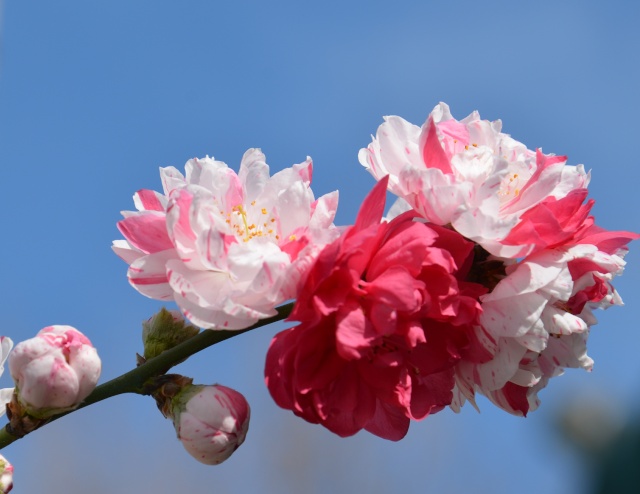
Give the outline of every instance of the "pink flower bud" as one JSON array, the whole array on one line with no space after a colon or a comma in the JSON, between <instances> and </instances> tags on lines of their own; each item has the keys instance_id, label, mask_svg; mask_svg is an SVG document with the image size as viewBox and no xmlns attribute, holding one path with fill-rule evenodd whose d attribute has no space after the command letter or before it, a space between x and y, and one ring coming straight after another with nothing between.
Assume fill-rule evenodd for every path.
<instances>
[{"instance_id":1,"label":"pink flower bud","mask_svg":"<svg viewBox=\"0 0 640 494\"><path fill-rule=\"evenodd\" d=\"M17 344L9 358L9 370L16 384L19 400L29 414L40 418L44 418L68 410L76 408L95 388L101 371L101 362L96 350L87 337L73 327L60 325L43 328L35 337Z\"/></svg>"},{"instance_id":2,"label":"pink flower bud","mask_svg":"<svg viewBox=\"0 0 640 494\"><path fill-rule=\"evenodd\" d=\"M250 411L249 405L243 395L233 389L220 385L203 386L199 385L189 385L174 399L174 423L178 436L186 450L196 459L202 463L209 465L217 465L226 460L244 441L249 427Z\"/></svg>"},{"instance_id":3,"label":"pink flower bud","mask_svg":"<svg viewBox=\"0 0 640 494\"><path fill-rule=\"evenodd\" d=\"M0 493L5 494L10 492L13 486L13 473L14 467L0 454Z\"/></svg>"}]
</instances>

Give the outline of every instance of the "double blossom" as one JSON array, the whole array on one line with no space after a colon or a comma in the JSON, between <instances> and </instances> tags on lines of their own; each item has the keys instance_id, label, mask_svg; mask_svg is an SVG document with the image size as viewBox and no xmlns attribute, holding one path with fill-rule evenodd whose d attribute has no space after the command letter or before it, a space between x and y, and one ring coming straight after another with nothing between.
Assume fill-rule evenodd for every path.
<instances>
[{"instance_id":1,"label":"double blossom","mask_svg":"<svg viewBox=\"0 0 640 494\"><path fill-rule=\"evenodd\" d=\"M384 178L372 191L362 205L355 224L323 250L307 276L290 319L301 322L298 326L280 333L274 338L267 355L265 375L267 385L276 403L313 423L320 423L340 436L349 436L363 429L388 439L399 440L406 434L410 419L421 419L452 403L456 363L462 359L480 364L492 356L486 347L487 337L476 322L481 309L477 298L488 290L482 285L469 280L474 254L474 245L455 231L420 221L414 212L407 212L386 223L382 223L386 183Z\"/></svg>"},{"instance_id":2,"label":"double blossom","mask_svg":"<svg viewBox=\"0 0 640 494\"><path fill-rule=\"evenodd\" d=\"M308 268L322 246L332 240L337 233L332 223L337 208L338 192L327 194L316 200L311 190L312 164L310 159L281 171L270 177L264 154L258 149L250 149L244 155L237 174L224 163L209 157L189 160L185 166L186 176L173 167L160 168L164 194L149 190L140 190L134 196L135 212L123 212L124 219L117 224L126 240L115 240L113 250L129 264L128 277L132 286L142 294L154 299L175 301L188 319L202 328L231 329L246 328L260 319L275 315L274 306L295 297L299 279Z\"/></svg>"}]
</instances>

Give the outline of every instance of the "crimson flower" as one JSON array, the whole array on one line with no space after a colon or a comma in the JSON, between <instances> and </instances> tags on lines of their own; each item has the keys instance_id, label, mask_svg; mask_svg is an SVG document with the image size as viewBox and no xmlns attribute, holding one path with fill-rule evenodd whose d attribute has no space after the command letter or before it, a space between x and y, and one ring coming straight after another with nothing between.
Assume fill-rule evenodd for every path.
<instances>
[{"instance_id":1,"label":"crimson flower","mask_svg":"<svg viewBox=\"0 0 640 494\"><path fill-rule=\"evenodd\" d=\"M386 177L378 183L364 201L354 225L321 252L299 289L297 302L289 320L300 321L299 325L275 335L267 354L265 376L270 393L278 405L313 423L319 423L340 436L350 436L363 429L386 439L399 440L406 434L411 419L421 419L449 405L453 398L454 366L461 359L479 364L492 358L487 336L477 322L481 309L478 298L488 290L480 284L467 280L474 258L474 244L452 229L424 223L412 210L381 224L387 184Z\"/></svg>"}]
</instances>

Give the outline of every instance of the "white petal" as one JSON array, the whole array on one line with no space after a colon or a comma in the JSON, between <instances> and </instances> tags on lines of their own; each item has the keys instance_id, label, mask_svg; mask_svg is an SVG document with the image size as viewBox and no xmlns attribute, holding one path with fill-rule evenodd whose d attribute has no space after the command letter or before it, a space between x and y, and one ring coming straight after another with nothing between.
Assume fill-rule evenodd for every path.
<instances>
[{"instance_id":1,"label":"white petal","mask_svg":"<svg viewBox=\"0 0 640 494\"><path fill-rule=\"evenodd\" d=\"M151 298L162 300L171 300L173 297L173 291L168 283L166 266L169 260L177 258L177 254L175 250L172 249L144 256L132 263L128 271L128 276L130 284L137 290L144 295Z\"/></svg>"},{"instance_id":2,"label":"white petal","mask_svg":"<svg viewBox=\"0 0 640 494\"><path fill-rule=\"evenodd\" d=\"M112 242L112 250L122 259L129 264L130 264L146 254L137 249L132 246L125 240L116 240Z\"/></svg>"}]
</instances>

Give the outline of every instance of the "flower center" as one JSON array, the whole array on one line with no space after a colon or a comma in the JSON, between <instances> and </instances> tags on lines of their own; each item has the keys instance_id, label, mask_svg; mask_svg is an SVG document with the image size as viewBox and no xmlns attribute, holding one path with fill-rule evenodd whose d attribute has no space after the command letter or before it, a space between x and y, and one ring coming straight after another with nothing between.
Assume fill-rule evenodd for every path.
<instances>
[{"instance_id":1,"label":"flower center","mask_svg":"<svg viewBox=\"0 0 640 494\"><path fill-rule=\"evenodd\" d=\"M505 265L503 261L496 259L491 259L489 253L479 245L474 245L474 259L466 280L482 285L487 288L490 293L501 280L506 277Z\"/></svg>"},{"instance_id":2,"label":"flower center","mask_svg":"<svg viewBox=\"0 0 640 494\"><path fill-rule=\"evenodd\" d=\"M513 172L506 176L502 182L498 194L500 199L500 203L503 204L519 196L523 186L525 185L526 181L521 174Z\"/></svg>"},{"instance_id":3,"label":"flower center","mask_svg":"<svg viewBox=\"0 0 640 494\"><path fill-rule=\"evenodd\" d=\"M277 242L280 238L277 232L277 223L276 218L267 211L264 207L260 208L256 207L256 202L252 201L248 208L242 204L234 206L229 213L221 210L220 213L226 218L225 221L229 226L238 239L248 243L251 239L258 237L268 237Z\"/></svg>"}]
</instances>

